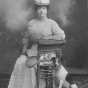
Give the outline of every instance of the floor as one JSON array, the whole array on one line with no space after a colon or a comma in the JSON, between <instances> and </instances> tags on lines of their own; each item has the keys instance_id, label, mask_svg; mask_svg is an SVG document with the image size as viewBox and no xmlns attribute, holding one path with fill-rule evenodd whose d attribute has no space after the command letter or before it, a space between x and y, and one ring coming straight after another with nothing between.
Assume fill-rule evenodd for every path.
<instances>
[{"instance_id":1,"label":"floor","mask_svg":"<svg viewBox=\"0 0 88 88\"><path fill-rule=\"evenodd\" d=\"M88 88L88 74L72 74L70 75L74 81L75 82L78 84L79 88ZM10 76L9 74L3 73L4 74L0 74L0 88L7 88Z\"/></svg>"}]
</instances>

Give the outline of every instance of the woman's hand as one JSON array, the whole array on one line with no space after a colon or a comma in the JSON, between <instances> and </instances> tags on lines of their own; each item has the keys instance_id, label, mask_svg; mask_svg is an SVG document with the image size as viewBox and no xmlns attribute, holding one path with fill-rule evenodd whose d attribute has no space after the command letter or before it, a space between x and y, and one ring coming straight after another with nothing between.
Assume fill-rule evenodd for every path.
<instances>
[{"instance_id":1,"label":"woman's hand","mask_svg":"<svg viewBox=\"0 0 88 88\"><path fill-rule=\"evenodd\" d=\"M48 35L50 36L46 36L42 38L45 39L50 40L48 39L55 40L64 40L64 38L58 35Z\"/></svg>"},{"instance_id":2,"label":"woman's hand","mask_svg":"<svg viewBox=\"0 0 88 88\"><path fill-rule=\"evenodd\" d=\"M46 40L50 39L53 39L53 36L51 35L46 36L42 37L42 39L48 39Z\"/></svg>"},{"instance_id":3,"label":"woman's hand","mask_svg":"<svg viewBox=\"0 0 88 88\"><path fill-rule=\"evenodd\" d=\"M26 66L28 67L32 67L37 64L37 57L33 56L32 57L28 57L28 60L26 62Z\"/></svg>"}]
</instances>

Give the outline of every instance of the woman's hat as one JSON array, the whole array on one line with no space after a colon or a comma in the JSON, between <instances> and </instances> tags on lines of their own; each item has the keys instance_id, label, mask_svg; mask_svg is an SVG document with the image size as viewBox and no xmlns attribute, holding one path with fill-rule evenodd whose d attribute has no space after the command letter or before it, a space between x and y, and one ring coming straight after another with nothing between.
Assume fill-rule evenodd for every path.
<instances>
[{"instance_id":1,"label":"woman's hat","mask_svg":"<svg viewBox=\"0 0 88 88\"><path fill-rule=\"evenodd\" d=\"M36 5L41 5L39 6L44 5L49 5L50 4L50 0L34 0L34 1Z\"/></svg>"}]
</instances>

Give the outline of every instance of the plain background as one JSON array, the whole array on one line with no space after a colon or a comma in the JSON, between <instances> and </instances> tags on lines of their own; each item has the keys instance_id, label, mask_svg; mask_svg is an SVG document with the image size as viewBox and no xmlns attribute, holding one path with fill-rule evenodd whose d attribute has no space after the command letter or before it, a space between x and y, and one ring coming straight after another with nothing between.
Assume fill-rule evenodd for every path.
<instances>
[{"instance_id":1,"label":"plain background","mask_svg":"<svg viewBox=\"0 0 88 88\"><path fill-rule=\"evenodd\" d=\"M70 14L72 15L68 18L72 20L70 21L74 21L71 25L63 26L61 22L61 20L60 22L58 18L57 20L57 17L52 17L58 22L65 32L66 34L66 38L67 42L65 46L64 45L63 56L63 60L65 64L66 65L70 67L86 69L88 70L87 67L88 69L88 11L87 0L76 0L76 6L73 8L75 8L74 13ZM4 24L4 22L0 21L0 72L11 72L15 63L15 62L17 58L20 54L20 53L22 46L21 41L22 37L21 32L16 33L12 33L7 30L5 29L7 29Z\"/></svg>"}]
</instances>

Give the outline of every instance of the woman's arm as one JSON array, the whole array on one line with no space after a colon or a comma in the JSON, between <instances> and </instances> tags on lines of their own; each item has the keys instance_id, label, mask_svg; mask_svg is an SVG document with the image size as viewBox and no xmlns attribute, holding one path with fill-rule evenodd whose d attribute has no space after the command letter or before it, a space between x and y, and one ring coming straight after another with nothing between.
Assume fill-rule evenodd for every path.
<instances>
[{"instance_id":1,"label":"woman's arm","mask_svg":"<svg viewBox=\"0 0 88 88\"><path fill-rule=\"evenodd\" d=\"M65 40L65 35L63 31L62 30L62 34L61 31L59 34L58 32L53 35L50 37L51 39L60 40Z\"/></svg>"},{"instance_id":2,"label":"woman's arm","mask_svg":"<svg viewBox=\"0 0 88 88\"><path fill-rule=\"evenodd\" d=\"M65 40L65 33L64 32L55 21L53 21L52 28L52 38L58 40Z\"/></svg>"},{"instance_id":3,"label":"woman's arm","mask_svg":"<svg viewBox=\"0 0 88 88\"><path fill-rule=\"evenodd\" d=\"M27 30L24 34L24 36L22 40L23 47L22 51L23 55L26 51L28 46L29 38L28 40L29 34Z\"/></svg>"},{"instance_id":4,"label":"woman's arm","mask_svg":"<svg viewBox=\"0 0 88 88\"><path fill-rule=\"evenodd\" d=\"M49 35L43 38L44 39L48 39L61 40L65 40L65 36L64 32L62 33L58 33L51 35Z\"/></svg>"},{"instance_id":5,"label":"woman's arm","mask_svg":"<svg viewBox=\"0 0 88 88\"><path fill-rule=\"evenodd\" d=\"M44 39L48 39L61 40L65 40L65 33L64 32L55 21L50 22L52 23L51 26L51 30L52 34L44 37Z\"/></svg>"}]
</instances>

